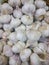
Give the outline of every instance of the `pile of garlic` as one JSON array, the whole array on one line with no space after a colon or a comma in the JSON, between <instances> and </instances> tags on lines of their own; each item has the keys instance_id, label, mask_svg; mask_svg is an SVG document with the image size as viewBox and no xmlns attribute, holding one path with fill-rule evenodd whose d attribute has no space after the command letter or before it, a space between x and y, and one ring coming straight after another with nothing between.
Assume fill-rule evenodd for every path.
<instances>
[{"instance_id":1,"label":"pile of garlic","mask_svg":"<svg viewBox=\"0 0 49 65\"><path fill-rule=\"evenodd\" d=\"M7 0L9 1L5 0L6 2L3 3L3 0L0 0L0 65L44 65L42 64L47 65L49 65L49 38L48 40L49 36L49 6L47 6L45 1L43 0Z\"/></svg>"}]
</instances>

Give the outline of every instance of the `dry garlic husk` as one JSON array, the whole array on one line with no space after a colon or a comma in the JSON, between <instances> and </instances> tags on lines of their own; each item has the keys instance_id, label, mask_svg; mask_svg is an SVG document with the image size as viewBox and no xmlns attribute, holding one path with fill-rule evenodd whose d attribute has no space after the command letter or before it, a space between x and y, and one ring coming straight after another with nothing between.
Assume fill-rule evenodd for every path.
<instances>
[{"instance_id":1,"label":"dry garlic husk","mask_svg":"<svg viewBox=\"0 0 49 65\"><path fill-rule=\"evenodd\" d=\"M33 16L23 15L21 19L22 23L26 25L31 25L33 22Z\"/></svg>"},{"instance_id":2,"label":"dry garlic husk","mask_svg":"<svg viewBox=\"0 0 49 65\"><path fill-rule=\"evenodd\" d=\"M0 65L7 65L8 61L7 57L6 57L2 55L0 55Z\"/></svg>"},{"instance_id":3,"label":"dry garlic husk","mask_svg":"<svg viewBox=\"0 0 49 65\"><path fill-rule=\"evenodd\" d=\"M47 50L47 45L43 43L40 43L33 49L34 53L41 54L45 54Z\"/></svg>"},{"instance_id":4,"label":"dry garlic husk","mask_svg":"<svg viewBox=\"0 0 49 65\"><path fill-rule=\"evenodd\" d=\"M33 30L29 30L27 31L26 32L26 33L28 40L34 41L38 41L40 38L41 37L41 33L39 31Z\"/></svg>"},{"instance_id":5,"label":"dry garlic husk","mask_svg":"<svg viewBox=\"0 0 49 65\"><path fill-rule=\"evenodd\" d=\"M4 45L3 52L4 55L8 57L11 57L13 55L11 47L8 45Z\"/></svg>"},{"instance_id":6,"label":"dry garlic husk","mask_svg":"<svg viewBox=\"0 0 49 65\"><path fill-rule=\"evenodd\" d=\"M42 20L44 17L46 13L46 10L44 8L40 8L36 10L35 17L37 20Z\"/></svg>"},{"instance_id":7,"label":"dry garlic husk","mask_svg":"<svg viewBox=\"0 0 49 65\"><path fill-rule=\"evenodd\" d=\"M33 53L30 57L30 64L33 65L40 65L40 63L39 56L35 53Z\"/></svg>"},{"instance_id":8,"label":"dry garlic husk","mask_svg":"<svg viewBox=\"0 0 49 65\"><path fill-rule=\"evenodd\" d=\"M35 5L33 4L26 3L26 5L25 3L23 7L22 8L22 12L27 15L33 15L36 9ZM26 8L26 6L27 6L27 7Z\"/></svg>"},{"instance_id":9,"label":"dry garlic husk","mask_svg":"<svg viewBox=\"0 0 49 65\"><path fill-rule=\"evenodd\" d=\"M5 15L6 14L11 14L13 12L13 8L7 3L3 3L5 4L2 4L1 9L1 14Z\"/></svg>"},{"instance_id":10,"label":"dry garlic husk","mask_svg":"<svg viewBox=\"0 0 49 65\"><path fill-rule=\"evenodd\" d=\"M13 7L22 5L21 4L21 0L11 0L13 1L9 0L8 1L8 3Z\"/></svg>"},{"instance_id":11,"label":"dry garlic husk","mask_svg":"<svg viewBox=\"0 0 49 65\"><path fill-rule=\"evenodd\" d=\"M22 12L20 8L16 8L13 12L13 16L16 18L21 18L22 16Z\"/></svg>"},{"instance_id":12,"label":"dry garlic husk","mask_svg":"<svg viewBox=\"0 0 49 65\"><path fill-rule=\"evenodd\" d=\"M1 15L0 18L0 23L3 24L1 23L5 24L10 22L11 18L11 16L9 15Z\"/></svg>"},{"instance_id":13,"label":"dry garlic husk","mask_svg":"<svg viewBox=\"0 0 49 65\"><path fill-rule=\"evenodd\" d=\"M19 30L16 32L16 36L17 40L24 42L27 40L26 31L24 30Z\"/></svg>"},{"instance_id":14,"label":"dry garlic husk","mask_svg":"<svg viewBox=\"0 0 49 65\"><path fill-rule=\"evenodd\" d=\"M13 42L17 42L16 34L17 33L14 32L10 33L10 34L7 38Z\"/></svg>"},{"instance_id":15,"label":"dry garlic husk","mask_svg":"<svg viewBox=\"0 0 49 65\"><path fill-rule=\"evenodd\" d=\"M21 65L28 65L30 64L26 61L24 62L22 62Z\"/></svg>"},{"instance_id":16,"label":"dry garlic husk","mask_svg":"<svg viewBox=\"0 0 49 65\"><path fill-rule=\"evenodd\" d=\"M13 56L9 58L9 65L21 65L21 61L19 56L17 55L13 55Z\"/></svg>"},{"instance_id":17,"label":"dry garlic husk","mask_svg":"<svg viewBox=\"0 0 49 65\"><path fill-rule=\"evenodd\" d=\"M20 53L25 47L25 43L24 43L20 41L19 41L14 45L13 45L12 49L13 53Z\"/></svg>"},{"instance_id":18,"label":"dry garlic husk","mask_svg":"<svg viewBox=\"0 0 49 65\"><path fill-rule=\"evenodd\" d=\"M12 17L12 19L10 23L11 28L15 28L19 26L21 24L21 20L17 18Z\"/></svg>"},{"instance_id":19,"label":"dry garlic husk","mask_svg":"<svg viewBox=\"0 0 49 65\"><path fill-rule=\"evenodd\" d=\"M38 42L34 42L30 40L27 40L26 47L33 47L33 48L37 46L38 46Z\"/></svg>"},{"instance_id":20,"label":"dry garlic husk","mask_svg":"<svg viewBox=\"0 0 49 65\"><path fill-rule=\"evenodd\" d=\"M37 8L45 8L46 6L46 2L42 0L35 0L35 4Z\"/></svg>"},{"instance_id":21,"label":"dry garlic husk","mask_svg":"<svg viewBox=\"0 0 49 65\"><path fill-rule=\"evenodd\" d=\"M22 4L29 3L31 4L32 3L33 5L34 1L35 0L21 0Z\"/></svg>"},{"instance_id":22,"label":"dry garlic husk","mask_svg":"<svg viewBox=\"0 0 49 65\"><path fill-rule=\"evenodd\" d=\"M32 52L31 51L28 47L27 49L24 49L24 50L20 52L20 58L22 61L23 62L30 60L28 59L30 56Z\"/></svg>"}]
</instances>

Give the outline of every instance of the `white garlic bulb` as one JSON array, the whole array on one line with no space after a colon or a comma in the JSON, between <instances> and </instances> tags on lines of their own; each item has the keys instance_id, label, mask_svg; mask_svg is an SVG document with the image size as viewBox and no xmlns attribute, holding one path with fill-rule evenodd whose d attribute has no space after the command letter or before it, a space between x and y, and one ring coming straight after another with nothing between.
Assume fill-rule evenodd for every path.
<instances>
[{"instance_id":1,"label":"white garlic bulb","mask_svg":"<svg viewBox=\"0 0 49 65\"><path fill-rule=\"evenodd\" d=\"M35 3L36 7L39 8L45 8L46 4L46 2L42 0L36 0Z\"/></svg>"},{"instance_id":2,"label":"white garlic bulb","mask_svg":"<svg viewBox=\"0 0 49 65\"><path fill-rule=\"evenodd\" d=\"M40 65L40 61L38 55L35 53L33 53L30 57L30 61L31 65Z\"/></svg>"},{"instance_id":3,"label":"white garlic bulb","mask_svg":"<svg viewBox=\"0 0 49 65\"><path fill-rule=\"evenodd\" d=\"M1 8L1 13L4 14L11 14L13 12L13 8L7 3L4 3Z\"/></svg>"},{"instance_id":4,"label":"white garlic bulb","mask_svg":"<svg viewBox=\"0 0 49 65\"><path fill-rule=\"evenodd\" d=\"M20 41L19 41L12 47L12 51L15 53L20 53L25 47L25 43L24 43Z\"/></svg>"},{"instance_id":5,"label":"white garlic bulb","mask_svg":"<svg viewBox=\"0 0 49 65\"><path fill-rule=\"evenodd\" d=\"M9 0L8 1L8 3L13 7L18 6L16 5L20 6L21 4L21 0L11 0L13 1Z\"/></svg>"},{"instance_id":6,"label":"white garlic bulb","mask_svg":"<svg viewBox=\"0 0 49 65\"><path fill-rule=\"evenodd\" d=\"M1 23L5 24L10 22L11 18L11 16L9 15L1 15L0 18L0 23Z\"/></svg>"},{"instance_id":7,"label":"white garlic bulb","mask_svg":"<svg viewBox=\"0 0 49 65\"><path fill-rule=\"evenodd\" d=\"M15 9L13 12L13 16L16 18L21 18L22 17L22 13L21 9L17 8L19 9Z\"/></svg>"},{"instance_id":8,"label":"white garlic bulb","mask_svg":"<svg viewBox=\"0 0 49 65\"><path fill-rule=\"evenodd\" d=\"M10 33L10 34L7 38L13 42L17 42L16 34L17 33L14 32Z\"/></svg>"},{"instance_id":9,"label":"white garlic bulb","mask_svg":"<svg viewBox=\"0 0 49 65\"><path fill-rule=\"evenodd\" d=\"M41 9L37 9L35 14L35 18L38 20L42 20L44 17L46 13L46 10L43 8L39 8Z\"/></svg>"},{"instance_id":10,"label":"white garlic bulb","mask_svg":"<svg viewBox=\"0 0 49 65\"><path fill-rule=\"evenodd\" d=\"M7 57L6 57L2 55L0 55L0 65L7 65L8 61Z\"/></svg>"},{"instance_id":11,"label":"white garlic bulb","mask_svg":"<svg viewBox=\"0 0 49 65\"><path fill-rule=\"evenodd\" d=\"M16 35L17 40L24 42L27 40L26 33L26 31L24 30L19 30L16 32L17 34L16 33L17 37Z\"/></svg>"},{"instance_id":12,"label":"white garlic bulb","mask_svg":"<svg viewBox=\"0 0 49 65\"><path fill-rule=\"evenodd\" d=\"M29 64L26 60L24 63L23 61L21 65L29 65Z\"/></svg>"},{"instance_id":13,"label":"white garlic bulb","mask_svg":"<svg viewBox=\"0 0 49 65\"><path fill-rule=\"evenodd\" d=\"M27 38L30 40L34 41L38 41L40 39L41 35L42 34L38 31L33 30L29 30L27 31L26 32Z\"/></svg>"},{"instance_id":14,"label":"white garlic bulb","mask_svg":"<svg viewBox=\"0 0 49 65\"><path fill-rule=\"evenodd\" d=\"M9 65L21 65L21 61L18 55L13 55L13 56L9 58Z\"/></svg>"},{"instance_id":15,"label":"white garlic bulb","mask_svg":"<svg viewBox=\"0 0 49 65\"><path fill-rule=\"evenodd\" d=\"M11 19L10 25L12 28L16 28L17 27L21 24L21 20L17 18L16 19L12 17L12 21Z\"/></svg>"},{"instance_id":16,"label":"white garlic bulb","mask_svg":"<svg viewBox=\"0 0 49 65\"><path fill-rule=\"evenodd\" d=\"M34 0L21 0L22 4L29 3L34 3Z\"/></svg>"},{"instance_id":17,"label":"white garlic bulb","mask_svg":"<svg viewBox=\"0 0 49 65\"><path fill-rule=\"evenodd\" d=\"M29 57L31 54L31 50L29 49L24 49L24 50L20 52L20 58L23 62L27 61Z\"/></svg>"},{"instance_id":18,"label":"white garlic bulb","mask_svg":"<svg viewBox=\"0 0 49 65\"><path fill-rule=\"evenodd\" d=\"M8 57L12 56L13 55L11 47L8 45L4 45L3 52L4 55Z\"/></svg>"},{"instance_id":19,"label":"white garlic bulb","mask_svg":"<svg viewBox=\"0 0 49 65\"><path fill-rule=\"evenodd\" d=\"M35 5L33 4L25 3L27 4L24 4L23 8L22 6L22 12L25 14L29 15L33 15L36 9Z\"/></svg>"},{"instance_id":20,"label":"white garlic bulb","mask_svg":"<svg viewBox=\"0 0 49 65\"><path fill-rule=\"evenodd\" d=\"M22 23L26 25L31 25L33 22L33 17L31 16L23 15L21 19Z\"/></svg>"}]
</instances>

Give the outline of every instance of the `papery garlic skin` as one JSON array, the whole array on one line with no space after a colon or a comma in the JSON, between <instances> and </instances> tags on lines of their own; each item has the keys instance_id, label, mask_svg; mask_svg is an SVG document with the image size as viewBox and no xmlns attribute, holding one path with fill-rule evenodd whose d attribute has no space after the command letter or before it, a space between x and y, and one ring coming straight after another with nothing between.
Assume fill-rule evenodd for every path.
<instances>
[{"instance_id":1,"label":"papery garlic skin","mask_svg":"<svg viewBox=\"0 0 49 65\"><path fill-rule=\"evenodd\" d=\"M20 52L20 59L23 61L21 62L27 61L32 52L31 51L30 49L24 49L24 50Z\"/></svg>"},{"instance_id":2,"label":"papery garlic skin","mask_svg":"<svg viewBox=\"0 0 49 65\"><path fill-rule=\"evenodd\" d=\"M25 43L18 41L12 48L13 53L20 53L25 47Z\"/></svg>"}]
</instances>

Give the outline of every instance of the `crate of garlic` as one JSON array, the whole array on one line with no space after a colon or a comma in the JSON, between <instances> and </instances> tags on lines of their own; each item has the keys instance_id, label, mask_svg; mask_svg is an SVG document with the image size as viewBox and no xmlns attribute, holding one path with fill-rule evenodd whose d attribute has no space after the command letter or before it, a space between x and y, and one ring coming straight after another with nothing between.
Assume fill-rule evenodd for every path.
<instances>
[{"instance_id":1,"label":"crate of garlic","mask_svg":"<svg viewBox=\"0 0 49 65\"><path fill-rule=\"evenodd\" d=\"M0 0L0 65L49 65L49 7L46 3L46 1L42 0ZM49 1L49 0L46 0L48 1Z\"/></svg>"}]
</instances>

